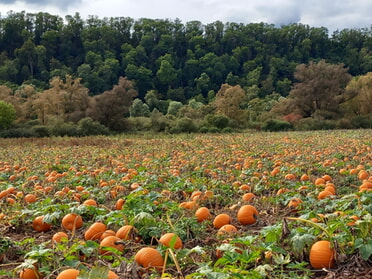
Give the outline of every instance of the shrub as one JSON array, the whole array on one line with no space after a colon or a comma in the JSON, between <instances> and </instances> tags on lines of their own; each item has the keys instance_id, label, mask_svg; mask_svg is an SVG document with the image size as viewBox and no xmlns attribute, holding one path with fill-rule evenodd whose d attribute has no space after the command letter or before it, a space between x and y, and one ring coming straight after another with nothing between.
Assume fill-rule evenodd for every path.
<instances>
[{"instance_id":1,"label":"shrub","mask_svg":"<svg viewBox=\"0 0 372 279\"><path fill-rule=\"evenodd\" d=\"M0 136L0 137L7 138L20 138L22 137L27 138L34 137L35 135L32 129L21 127L23 128L14 128L6 130L1 131Z\"/></svg>"},{"instance_id":2,"label":"shrub","mask_svg":"<svg viewBox=\"0 0 372 279\"><path fill-rule=\"evenodd\" d=\"M180 133L190 133L195 132L198 130L192 119L191 119L187 117L177 118L173 125L169 128L169 132L173 134Z\"/></svg>"},{"instance_id":3,"label":"shrub","mask_svg":"<svg viewBox=\"0 0 372 279\"><path fill-rule=\"evenodd\" d=\"M204 126L202 126L199 128L199 132L202 133L208 133L208 129L209 131L208 127Z\"/></svg>"},{"instance_id":4,"label":"shrub","mask_svg":"<svg viewBox=\"0 0 372 279\"><path fill-rule=\"evenodd\" d=\"M335 129L336 127L336 122L331 120L323 120L311 118L310 117L308 118L304 118L299 121L295 126L295 129L298 130L302 131L311 130L328 130Z\"/></svg>"},{"instance_id":5,"label":"shrub","mask_svg":"<svg viewBox=\"0 0 372 279\"><path fill-rule=\"evenodd\" d=\"M226 127L222 129L222 133L232 133L234 131L233 128L229 127Z\"/></svg>"},{"instance_id":6,"label":"shrub","mask_svg":"<svg viewBox=\"0 0 372 279\"><path fill-rule=\"evenodd\" d=\"M278 131L285 131L292 130L293 128L292 124L286 121L279 120L275 119L272 119L265 121L262 126L262 130L267 131L273 132Z\"/></svg>"},{"instance_id":7,"label":"shrub","mask_svg":"<svg viewBox=\"0 0 372 279\"><path fill-rule=\"evenodd\" d=\"M208 130L209 133L218 133L221 131L216 127L210 127Z\"/></svg>"},{"instance_id":8,"label":"shrub","mask_svg":"<svg viewBox=\"0 0 372 279\"><path fill-rule=\"evenodd\" d=\"M151 119L148 117L130 117L127 119L128 123L128 130L131 131L135 132L140 131L149 131L151 128Z\"/></svg>"},{"instance_id":9,"label":"shrub","mask_svg":"<svg viewBox=\"0 0 372 279\"><path fill-rule=\"evenodd\" d=\"M50 133L48 127L44 125L36 125L32 127L32 130L36 137L46 137L50 136Z\"/></svg>"},{"instance_id":10,"label":"shrub","mask_svg":"<svg viewBox=\"0 0 372 279\"><path fill-rule=\"evenodd\" d=\"M229 118L227 116L223 115L217 115L212 118L212 123L214 126L220 129L222 129L226 128L229 124Z\"/></svg>"},{"instance_id":11,"label":"shrub","mask_svg":"<svg viewBox=\"0 0 372 279\"><path fill-rule=\"evenodd\" d=\"M48 125L50 130L50 134L53 136L77 136L78 134L77 130L77 126L75 124L67 122L63 122L52 126Z\"/></svg>"},{"instance_id":12,"label":"shrub","mask_svg":"<svg viewBox=\"0 0 372 279\"><path fill-rule=\"evenodd\" d=\"M77 129L76 131L79 136L99 135L108 135L109 133L109 129L105 126L89 117L87 117L80 120L77 125Z\"/></svg>"},{"instance_id":13,"label":"shrub","mask_svg":"<svg viewBox=\"0 0 372 279\"><path fill-rule=\"evenodd\" d=\"M351 117L351 122L354 127L357 128L372 128L372 114L368 114L366 115L359 115L352 118Z\"/></svg>"},{"instance_id":14,"label":"shrub","mask_svg":"<svg viewBox=\"0 0 372 279\"><path fill-rule=\"evenodd\" d=\"M155 132L159 132L166 131L171 125L172 120L164 115L156 109L154 109L151 114L151 118L150 116L151 122L151 129Z\"/></svg>"}]
</instances>

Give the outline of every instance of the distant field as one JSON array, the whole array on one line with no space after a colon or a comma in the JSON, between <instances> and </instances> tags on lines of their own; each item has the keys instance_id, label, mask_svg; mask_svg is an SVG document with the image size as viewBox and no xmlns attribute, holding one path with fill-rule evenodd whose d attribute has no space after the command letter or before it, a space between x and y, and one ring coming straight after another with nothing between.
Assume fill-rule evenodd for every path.
<instances>
[{"instance_id":1,"label":"distant field","mask_svg":"<svg viewBox=\"0 0 372 279\"><path fill-rule=\"evenodd\" d=\"M55 278L66 268L78 269L82 278L322 278L333 274L337 278L372 278L372 130L339 130L335 131L227 134L192 134L172 136L149 136L24 139L0 139L0 278L18 278L21 271L31 268L44 278ZM117 237L114 243L106 244L101 240L106 229ZM218 228L226 223L214 218L221 214L227 214L230 227ZM51 239L57 232L64 232L66 237L63 241ZM146 247L154 248L158 254L153 250L140 257L137 252ZM161 237L167 233L175 233L180 239L173 237L164 242ZM330 241L318 248L314 244L320 240ZM72 214L69 226L64 216ZM99 230L97 224L92 234L93 223L101 223ZM125 225L126 233L118 233ZM43 222L34 219L43 215Z\"/></svg>"}]
</instances>

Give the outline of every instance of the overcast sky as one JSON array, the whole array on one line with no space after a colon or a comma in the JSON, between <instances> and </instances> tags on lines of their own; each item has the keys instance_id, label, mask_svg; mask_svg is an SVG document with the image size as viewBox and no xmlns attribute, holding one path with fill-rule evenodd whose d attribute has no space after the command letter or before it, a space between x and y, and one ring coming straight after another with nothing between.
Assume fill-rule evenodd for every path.
<instances>
[{"instance_id":1,"label":"overcast sky","mask_svg":"<svg viewBox=\"0 0 372 279\"><path fill-rule=\"evenodd\" d=\"M198 20L205 24L211 23L216 21L242 23L263 22L279 26L291 23L300 23L307 24L311 27L326 27L330 33L336 30L341 30L345 28L370 28L372 24L372 0L271 0L267 1L261 0L252 0L248 1L240 0L138 0L0 0L0 11L2 18L10 11L19 12L23 11L31 13L38 12L47 12L53 15L58 15L64 18L67 15L73 15L78 11L84 20L90 15L98 16L99 18L124 16L136 19L140 18L167 19L173 20L177 18L183 23L194 20Z\"/></svg>"}]
</instances>

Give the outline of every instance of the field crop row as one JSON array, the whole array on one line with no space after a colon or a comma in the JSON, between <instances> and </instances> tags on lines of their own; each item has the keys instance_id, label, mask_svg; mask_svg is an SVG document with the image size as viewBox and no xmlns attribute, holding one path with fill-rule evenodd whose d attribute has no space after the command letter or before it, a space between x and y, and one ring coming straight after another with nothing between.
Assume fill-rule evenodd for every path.
<instances>
[{"instance_id":1,"label":"field crop row","mask_svg":"<svg viewBox=\"0 0 372 279\"><path fill-rule=\"evenodd\" d=\"M0 139L0 278L78 278L114 278L324 278L328 276L335 278L372 278L372 147L372 130L220 134L162 136L133 136L29 139Z\"/></svg>"}]
</instances>

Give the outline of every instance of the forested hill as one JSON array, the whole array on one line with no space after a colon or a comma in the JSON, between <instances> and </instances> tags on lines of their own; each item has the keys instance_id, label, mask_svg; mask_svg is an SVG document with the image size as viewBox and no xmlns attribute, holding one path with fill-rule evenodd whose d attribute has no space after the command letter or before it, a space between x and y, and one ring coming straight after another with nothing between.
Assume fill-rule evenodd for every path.
<instances>
[{"instance_id":1,"label":"forested hill","mask_svg":"<svg viewBox=\"0 0 372 279\"><path fill-rule=\"evenodd\" d=\"M257 85L257 96L262 98L274 92L287 96L294 80L294 69L299 64L325 59L330 64L344 63L352 76L362 75L372 70L372 28L358 29L346 29L329 34L326 28L315 28L307 25L295 24L278 27L264 23L245 24L230 22L225 23L218 21L208 24L197 21L183 23L177 19L173 20L163 19L155 20L146 18L135 20L129 17L99 18L92 16L86 19L81 18L78 13L64 18L46 13L10 12L0 18L0 83L14 89L21 84L32 84L41 90L49 88L49 82L53 76L65 77L67 74L82 79L82 84L88 89L91 96L96 95L113 88L120 76L124 76L135 83L139 98L143 98L149 90L156 90L162 98L186 103L186 101L196 97L201 101L208 102L208 91L217 92L222 84L239 85L246 89L253 85Z\"/></svg>"}]
</instances>

